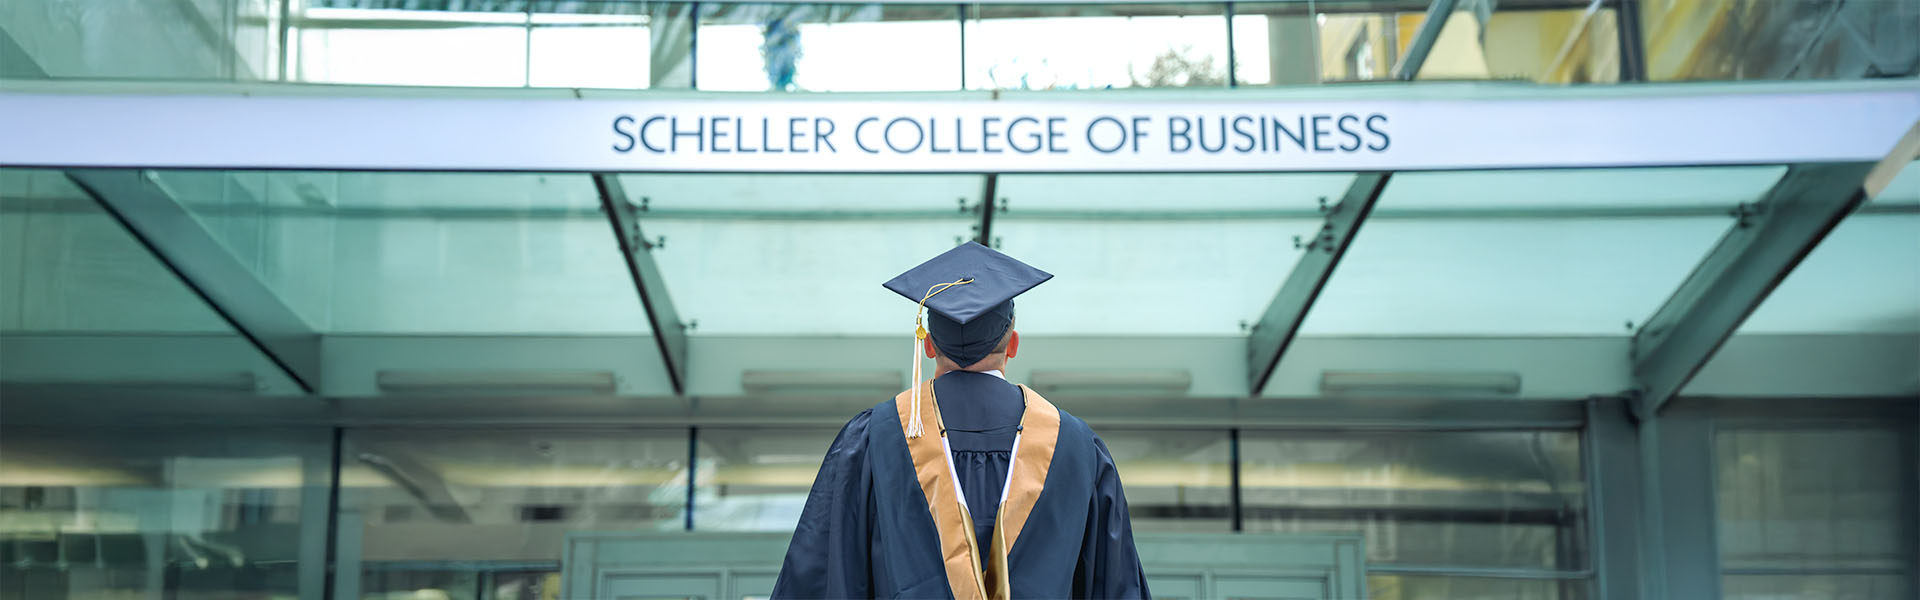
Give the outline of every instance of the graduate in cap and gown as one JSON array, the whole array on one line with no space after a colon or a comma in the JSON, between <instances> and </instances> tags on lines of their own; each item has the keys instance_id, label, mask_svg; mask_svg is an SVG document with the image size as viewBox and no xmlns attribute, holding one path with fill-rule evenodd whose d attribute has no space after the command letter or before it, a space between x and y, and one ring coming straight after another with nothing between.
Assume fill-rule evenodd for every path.
<instances>
[{"instance_id":1,"label":"graduate in cap and gown","mask_svg":"<svg viewBox=\"0 0 1920 600\"><path fill-rule=\"evenodd\" d=\"M772 594L773 598L889 598L987 600L1022 598L1146 598L1150 595L1134 544L1121 480L1108 449L1083 421L1056 407L1029 388L1005 380L1005 360L1018 354L1019 338L1013 330L1013 298L1053 276L977 243L967 242L888 281L885 286L917 304L926 316L916 315L912 370L914 387L852 418L832 443L810 491ZM937 360L931 379L921 380L923 358Z\"/></svg>"}]
</instances>

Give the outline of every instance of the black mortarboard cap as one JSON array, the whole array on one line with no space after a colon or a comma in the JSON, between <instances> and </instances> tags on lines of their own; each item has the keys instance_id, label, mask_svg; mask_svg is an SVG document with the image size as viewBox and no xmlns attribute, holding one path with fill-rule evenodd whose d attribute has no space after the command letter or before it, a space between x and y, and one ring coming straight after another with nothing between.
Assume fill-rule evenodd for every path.
<instances>
[{"instance_id":1,"label":"black mortarboard cap","mask_svg":"<svg viewBox=\"0 0 1920 600\"><path fill-rule=\"evenodd\" d=\"M970 240L897 276L883 285L917 304L923 301L932 314L926 319L929 333L941 353L960 366L970 365L990 355L1011 326L1014 297L1050 279L1052 275ZM958 281L969 283L940 287Z\"/></svg>"}]
</instances>

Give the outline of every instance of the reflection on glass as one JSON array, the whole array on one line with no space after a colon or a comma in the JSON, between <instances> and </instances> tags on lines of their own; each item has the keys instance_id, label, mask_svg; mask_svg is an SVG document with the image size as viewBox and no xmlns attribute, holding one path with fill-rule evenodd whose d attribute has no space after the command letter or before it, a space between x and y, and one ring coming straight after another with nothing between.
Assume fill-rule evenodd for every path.
<instances>
[{"instance_id":1,"label":"reflection on glass","mask_svg":"<svg viewBox=\"0 0 1920 600\"><path fill-rule=\"evenodd\" d=\"M1914 558L1906 555L1916 500L1908 495L1902 477L1912 477L1914 466L1911 430L1877 429L1838 430L1723 430L1716 435L1715 447L1718 531L1722 569L1736 573L1745 569L1794 569L1812 572L1878 570L1900 573L1913 565ZM1890 586L1871 583L1873 577L1850 583L1839 578L1828 580L1836 589L1894 589ZM1750 580L1752 593L1779 588L1760 580ZM1801 590L1821 589L1824 584L1810 583Z\"/></svg>"},{"instance_id":2,"label":"reflection on glass","mask_svg":"<svg viewBox=\"0 0 1920 600\"><path fill-rule=\"evenodd\" d=\"M362 594L374 595L411 590L440 590L452 597L472 597L474 587L495 590L559 585L545 573L558 572L565 534L572 531L676 531L684 528L687 467L686 430L370 430L350 431L342 451L339 527L343 548L335 560L360 573ZM523 577L529 565L550 565Z\"/></svg>"},{"instance_id":3,"label":"reflection on glass","mask_svg":"<svg viewBox=\"0 0 1920 600\"><path fill-rule=\"evenodd\" d=\"M985 4L968 7L966 26L966 80L968 89L1097 89L1143 87L1224 87L1227 83L1228 52L1224 4L1172 4L1045 5Z\"/></svg>"},{"instance_id":4,"label":"reflection on glass","mask_svg":"<svg viewBox=\"0 0 1920 600\"><path fill-rule=\"evenodd\" d=\"M1136 431L1103 429L1099 433L1114 458L1124 486L1132 525L1135 531L1226 532L1231 530L1230 444L1226 431Z\"/></svg>"},{"instance_id":5,"label":"reflection on glass","mask_svg":"<svg viewBox=\"0 0 1920 600\"><path fill-rule=\"evenodd\" d=\"M1871 206L1906 205L1920 205L1920 161L1915 161L1906 165L1886 187L1882 189L1880 194L1870 199Z\"/></svg>"},{"instance_id":6,"label":"reflection on glass","mask_svg":"<svg viewBox=\"0 0 1920 600\"><path fill-rule=\"evenodd\" d=\"M10 1L0 13L0 29L5 29L22 54L10 56L7 72L7 77L197 80L274 80L279 73L280 0L207 0L178 4L112 0Z\"/></svg>"},{"instance_id":7,"label":"reflection on glass","mask_svg":"<svg viewBox=\"0 0 1920 600\"><path fill-rule=\"evenodd\" d=\"M1448 576L1372 574L1366 578L1370 600L1583 600L1590 597L1590 583L1585 580L1538 580Z\"/></svg>"},{"instance_id":8,"label":"reflection on glass","mask_svg":"<svg viewBox=\"0 0 1920 600\"><path fill-rule=\"evenodd\" d=\"M798 522L808 494L823 458L838 431L829 429L703 429L698 432L697 471L695 482L695 529L703 531L792 531Z\"/></svg>"},{"instance_id":9,"label":"reflection on glass","mask_svg":"<svg viewBox=\"0 0 1920 600\"><path fill-rule=\"evenodd\" d=\"M1235 3L1234 42L1239 83L1254 85L1278 85L1391 79L1404 64L1425 20L1426 2L1357 2L1318 1ZM1492 2L1461 2L1446 19L1419 70L1420 79L1522 80L1549 83L1617 82L1619 70L1618 33L1611 7L1590 8L1591 1L1539 2L1524 9L1510 9Z\"/></svg>"},{"instance_id":10,"label":"reflection on glass","mask_svg":"<svg viewBox=\"0 0 1920 600\"><path fill-rule=\"evenodd\" d=\"M1822 575L1797 574L1793 575L1727 575L1722 578L1721 600L1903 600L1911 597L1909 578L1899 575Z\"/></svg>"},{"instance_id":11,"label":"reflection on glass","mask_svg":"<svg viewBox=\"0 0 1920 600\"><path fill-rule=\"evenodd\" d=\"M1492 2L1462 4L1449 17L1419 71L1419 79L1519 80L1546 83L1594 83L1619 81L1619 36L1613 10L1588 2L1567 2L1561 10L1494 10ZM1412 24L1402 20L1402 25L1412 31L1424 17L1417 17Z\"/></svg>"},{"instance_id":12,"label":"reflection on glass","mask_svg":"<svg viewBox=\"0 0 1920 600\"><path fill-rule=\"evenodd\" d=\"M1650 80L1849 79L1912 77L1920 60L1920 5L1908 0L1863 0L1843 2L1781 2L1774 0L1643 0L1640 6L1646 50L1647 73Z\"/></svg>"},{"instance_id":13,"label":"reflection on glass","mask_svg":"<svg viewBox=\"0 0 1920 600\"><path fill-rule=\"evenodd\" d=\"M5 290L5 328L16 331L162 332L216 334L228 332L228 326L185 287L129 233L61 171L4 169L0 171L0 237L7 260L0 261L0 290Z\"/></svg>"},{"instance_id":14,"label":"reflection on glass","mask_svg":"<svg viewBox=\"0 0 1920 600\"><path fill-rule=\"evenodd\" d=\"M590 177L585 175L340 172L162 171L155 176L169 196L186 206L204 227L315 330L327 333L645 333L649 327Z\"/></svg>"},{"instance_id":15,"label":"reflection on glass","mask_svg":"<svg viewBox=\"0 0 1920 600\"><path fill-rule=\"evenodd\" d=\"M722 91L936 91L960 89L960 31L953 5L815 4L781 3L755 4L727 2L701 5L696 83L700 89Z\"/></svg>"},{"instance_id":16,"label":"reflection on glass","mask_svg":"<svg viewBox=\"0 0 1920 600\"><path fill-rule=\"evenodd\" d=\"M796 525L821 462L836 432L828 429L700 429L698 436L698 472L695 479L695 529L706 531L790 531ZM1229 442L1225 431L1159 431L1103 430L1101 434L1121 471L1135 530L1145 531L1224 532L1230 530Z\"/></svg>"},{"instance_id":17,"label":"reflection on glass","mask_svg":"<svg viewBox=\"0 0 1920 600\"><path fill-rule=\"evenodd\" d=\"M123 386L208 393L251 394L299 393L297 388L117 221L61 171L0 168L0 357L0 383L64 386Z\"/></svg>"},{"instance_id":18,"label":"reflection on glass","mask_svg":"<svg viewBox=\"0 0 1920 600\"><path fill-rule=\"evenodd\" d=\"M323 499L327 482L307 475L323 473L331 458L325 430L255 431L136 430L15 428L0 434L0 578L7 598L64 599L163 597L222 599L271 597L290 598L319 590L301 590L298 576L301 542L323 534L318 527L303 527L302 507L318 493Z\"/></svg>"},{"instance_id":19,"label":"reflection on glass","mask_svg":"<svg viewBox=\"0 0 1920 600\"><path fill-rule=\"evenodd\" d=\"M1578 433L1561 431L1352 433L1348 434L1242 431L1241 442L1244 527L1249 532L1364 533L1371 564L1577 569L1586 565L1586 512Z\"/></svg>"}]
</instances>

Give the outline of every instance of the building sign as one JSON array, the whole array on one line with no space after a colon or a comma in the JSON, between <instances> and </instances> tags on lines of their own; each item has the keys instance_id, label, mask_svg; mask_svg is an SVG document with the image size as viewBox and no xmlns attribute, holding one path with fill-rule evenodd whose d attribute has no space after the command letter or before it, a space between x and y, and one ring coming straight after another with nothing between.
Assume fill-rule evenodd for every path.
<instances>
[{"instance_id":1,"label":"building sign","mask_svg":"<svg viewBox=\"0 0 1920 600\"><path fill-rule=\"evenodd\" d=\"M1523 97L1324 100L1104 100L1076 94L1057 100L860 101L823 96L759 96L754 99L484 99L480 98L0 93L0 163L14 166L423 170L763 172L1230 172L1421 170L1794 163L1879 160L1920 116L1920 87L1852 86L1845 91L1681 94L1555 92ZM1233 98L1215 91L1202 98Z\"/></svg>"}]
</instances>

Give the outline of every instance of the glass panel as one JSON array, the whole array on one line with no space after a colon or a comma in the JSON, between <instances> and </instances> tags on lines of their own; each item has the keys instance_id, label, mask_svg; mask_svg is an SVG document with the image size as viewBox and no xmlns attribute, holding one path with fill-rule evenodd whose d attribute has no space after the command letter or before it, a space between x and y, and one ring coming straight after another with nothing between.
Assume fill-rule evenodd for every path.
<instances>
[{"instance_id":1,"label":"glass panel","mask_svg":"<svg viewBox=\"0 0 1920 600\"><path fill-rule=\"evenodd\" d=\"M1907 578L1899 575L1727 575L1722 578L1722 600L1903 600L1912 597L1908 591Z\"/></svg>"},{"instance_id":2,"label":"glass panel","mask_svg":"<svg viewBox=\"0 0 1920 600\"><path fill-rule=\"evenodd\" d=\"M627 193L648 203L640 220L647 235L666 239L654 254L682 319L696 323L693 334L737 334L831 333L841 335L909 332L913 306L879 284L975 235L983 177L966 175L878 175L850 176L766 175L621 175ZM767 302L768 294L778 295L780 302Z\"/></svg>"},{"instance_id":3,"label":"glass panel","mask_svg":"<svg viewBox=\"0 0 1920 600\"><path fill-rule=\"evenodd\" d=\"M357 556L362 598L402 592L414 597L477 597L473 590L490 580L500 585L499 572L558 585L544 574L558 572L566 534L575 531L676 531L684 529L687 471L687 431L678 429L540 431L518 430L379 430L348 431L342 456L339 522L340 569L355 569L351 557Z\"/></svg>"},{"instance_id":4,"label":"glass panel","mask_svg":"<svg viewBox=\"0 0 1920 600\"><path fill-rule=\"evenodd\" d=\"M797 524L811 487L837 431L829 429L703 429L698 432L697 473L695 480L695 529L705 531L792 531Z\"/></svg>"},{"instance_id":5,"label":"glass panel","mask_svg":"<svg viewBox=\"0 0 1920 600\"><path fill-rule=\"evenodd\" d=\"M1231 488L1230 441L1226 431L1153 431L1101 430L1100 436L1113 456L1122 479L1133 530L1143 532L1227 532L1231 530Z\"/></svg>"},{"instance_id":6,"label":"glass panel","mask_svg":"<svg viewBox=\"0 0 1920 600\"><path fill-rule=\"evenodd\" d=\"M1906 553L1917 501L1905 492L1915 468L1911 430L1873 429L1778 431L1722 430L1716 435L1717 513L1722 566L1727 570L1762 568L1818 570L1829 569L1885 569L1897 572L1914 564Z\"/></svg>"},{"instance_id":7,"label":"glass panel","mask_svg":"<svg viewBox=\"0 0 1920 600\"><path fill-rule=\"evenodd\" d=\"M1493 3L1463 3L1450 15L1419 72L1419 79L1519 80L1546 83L1581 83L1616 82L1619 78L1619 36L1614 10L1586 1L1559 2L1562 8L1495 11ZM1326 30L1322 32L1323 51L1332 52ZM1404 37L1409 27L1398 29Z\"/></svg>"},{"instance_id":8,"label":"glass panel","mask_svg":"<svg viewBox=\"0 0 1920 600\"><path fill-rule=\"evenodd\" d=\"M1739 327L1738 334L1777 333L1920 333L1920 213L1893 214L1862 211L1846 218L1800 263Z\"/></svg>"},{"instance_id":9,"label":"glass panel","mask_svg":"<svg viewBox=\"0 0 1920 600\"><path fill-rule=\"evenodd\" d=\"M1347 174L1299 174L1285 175L1005 175L998 178L999 211L993 229L996 247L1059 277L1020 297L1020 330L1032 333L1174 334L1241 334L1245 324L1260 317L1299 255L1294 239L1311 236L1321 225L1319 200L1337 201L1354 178Z\"/></svg>"},{"instance_id":10,"label":"glass panel","mask_svg":"<svg viewBox=\"0 0 1920 600\"><path fill-rule=\"evenodd\" d=\"M1920 161L1916 161L1905 166L1879 195L1871 199L1871 206L1914 205L1920 205Z\"/></svg>"},{"instance_id":11,"label":"glass panel","mask_svg":"<svg viewBox=\"0 0 1920 600\"><path fill-rule=\"evenodd\" d=\"M585 10L619 7L638 10L644 4L589 4L549 1L535 3L528 43L528 85L535 87L577 87L645 89L652 80L652 39L648 27L650 20L646 14L579 14Z\"/></svg>"},{"instance_id":12,"label":"glass panel","mask_svg":"<svg viewBox=\"0 0 1920 600\"><path fill-rule=\"evenodd\" d=\"M1864 0L1844 2L1778 2L1774 0L1642 0L1641 5L1648 75L1651 80L1839 79L1911 77L1920 63L1920 5L1908 0Z\"/></svg>"},{"instance_id":13,"label":"glass panel","mask_svg":"<svg viewBox=\"0 0 1920 600\"><path fill-rule=\"evenodd\" d=\"M585 175L167 171L157 174L162 185L292 309L322 333L574 333L623 334L648 332L644 311L589 176Z\"/></svg>"},{"instance_id":14,"label":"glass panel","mask_svg":"<svg viewBox=\"0 0 1920 600\"><path fill-rule=\"evenodd\" d=\"M467 86L523 86L528 84L529 35L527 3L523 0L505 0L489 4L498 11L478 12L309 7L297 2L288 37L298 44L293 78L300 81L357 84Z\"/></svg>"},{"instance_id":15,"label":"glass panel","mask_svg":"<svg viewBox=\"0 0 1920 600\"><path fill-rule=\"evenodd\" d=\"M1590 584L1587 580L1536 580L1424 575L1372 574L1367 577L1369 596L1373 600L1580 600L1591 597L1588 591Z\"/></svg>"},{"instance_id":16,"label":"glass panel","mask_svg":"<svg viewBox=\"0 0 1920 600\"><path fill-rule=\"evenodd\" d=\"M812 4L777 3L773 4L712 3L703 5L700 21L697 68L699 89L725 91L937 91L960 89L960 30L954 5Z\"/></svg>"},{"instance_id":17,"label":"glass panel","mask_svg":"<svg viewBox=\"0 0 1920 600\"><path fill-rule=\"evenodd\" d=\"M0 169L0 356L0 383L60 386L120 386L214 394L298 394L300 390L100 206L60 171Z\"/></svg>"},{"instance_id":18,"label":"glass panel","mask_svg":"<svg viewBox=\"0 0 1920 600\"><path fill-rule=\"evenodd\" d=\"M319 594L321 590L300 588L301 547L324 529L302 515L309 502L324 502L331 454L326 430L251 431L121 430L95 428L81 429L15 428L0 434L0 578L8 598L56 599L135 598L288 598Z\"/></svg>"},{"instance_id":19,"label":"glass panel","mask_svg":"<svg viewBox=\"0 0 1920 600\"><path fill-rule=\"evenodd\" d=\"M0 12L0 25L25 55L27 64L0 64L0 74L12 78L166 79L171 80L273 80L279 76L279 0L201 0L175 3L127 2L123 0L9 1Z\"/></svg>"},{"instance_id":20,"label":"glass panel","mask_svg":"<svg viewBox=\"0 0 1920 600\"><path fill-rule=\"evenodd\" d=\"M1308 334L1482 335L1629 335L1637 322L1652 315L1734 222L1727 212L1737 203L1759 199L1785 171L1777 166L1659 170L1641 169L1415 173L1395 175L1301 329Z\"/></svg>"},{"instance_id":21,"label":"glass panel","mask_svg":"<svg viewBox=\"0 0 1920 600\"><path fill-rule=\"evenodd\" d=\"M1586 565L1586 506L1578 433L1565 431L1340 433L1242 431L1241 442L1244 527L1249 532L1298 533L1364 533L1370 564L1578 569Z\"/></svg>"},{"instance_id":22,"label":"glass panel","mask_svg":"<svg viewBox=\"0 0 1920 600\"><path fill-rule=\"evenodd\" d=\"M1279 85L1390 79L1404 61L1425 20L1428 1L1346 2L1323 0L1302 2L1244 2L1235 4L1234 37L1237 76L1243 85ZM1584 0L1548 1L1511 9L1488 2L1461 2L1442 27L1419 71L1419 79L1523 80L1547 83L1617 82L1619 67L1618 34L1613 10Z\"/></svg>"},{"instance_id":23,"label":"glass panel","mask_svg":"<svg viewBox=\"0 0 1920 600\"><path fill-rule=\"evenodd\" d=\"M988 4L970 6L967 13L965 51L967 89L1097 89L1139 87L1226 86L1228 54L1224 3L1143 4L1096 5Z\"/></svg>"}]
</instances>

